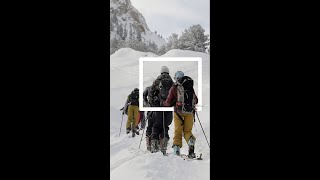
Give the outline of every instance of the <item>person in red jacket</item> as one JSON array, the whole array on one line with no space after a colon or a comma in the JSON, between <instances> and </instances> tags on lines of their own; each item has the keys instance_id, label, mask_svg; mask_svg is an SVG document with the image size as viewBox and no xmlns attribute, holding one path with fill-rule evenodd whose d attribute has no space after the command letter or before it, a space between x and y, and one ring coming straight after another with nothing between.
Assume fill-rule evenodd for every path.
<instances>
[{"instance_id":1,"label":"person in red jacket","mask_svg":"<svg viewBox=\"0 0 320 180\"><path fill-rule=\"evenodd\" d=\"M174 80L177 82L170 88L168 97L163 103L164 106L174 106L174 130L175 128L173 142L174 155L180 155L180 149L182 146L182 132L184 133L184 137L189 147L189 157L193 158L197 156L194 154L195 144L196 139L192 133L193 122L195 109L195 105L198 103L198 99L193 88L193 80L189 77L184 75L183 71L177 71L175 74Z\"/></svg>"}]
</instances>

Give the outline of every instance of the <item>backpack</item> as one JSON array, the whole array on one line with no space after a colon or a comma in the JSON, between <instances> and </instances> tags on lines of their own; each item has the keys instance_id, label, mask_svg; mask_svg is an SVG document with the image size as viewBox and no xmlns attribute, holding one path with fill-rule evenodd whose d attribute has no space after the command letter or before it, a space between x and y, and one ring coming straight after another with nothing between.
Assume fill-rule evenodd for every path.
<instances>
[{"instance_id":1,"label":"backpack","mask_svg":"<svg viewBox=\"0 0 320 180\"><path fill-rule=\"evenodd\" d=\"M176 84L177 86L177 98L176 107L177 111L182 113L193 114L195 106L195 99L193 85L194 85L193 81L190 77L186 76L184 76L178 80Z\"/></svg>"},{"instance_id":2,"label":"backpack","mask_svg":"<svg viewBox=\"0 0 320 180\"><path fill-rule=\"evenodd\" d=\"M139 91L132 91L130 95L129 96L129 101L131 104L132 105L137 105L138 107L139 103Z\"/></svg>"},{"instance_id":3,"label":"backpack","mask_svg":"<svg viewBox=\"0 0 320 180\"><path fill-rule=\"evenodd\" d=\"M152 107L156 107L160 106L160 101L158 97L159 91L156 87L152 86L152 88L151 86L148 92L148 102L151 106Z\"/></svg>"},{"instance_id":4,"label":"backpack","mask_svg":"<svg viewBox=\"0 0 320 180\"><path fill-rule=\"evenodd\" d=\"M169 91L173 84L173 82L170 76L171 75L166 74L164 74L159 77L158 77L157 81L159 82L158 84L159 94L159 98L161 98L161 100L165 100L167 97L169 93Z\"/></svg>"}]
</instances>

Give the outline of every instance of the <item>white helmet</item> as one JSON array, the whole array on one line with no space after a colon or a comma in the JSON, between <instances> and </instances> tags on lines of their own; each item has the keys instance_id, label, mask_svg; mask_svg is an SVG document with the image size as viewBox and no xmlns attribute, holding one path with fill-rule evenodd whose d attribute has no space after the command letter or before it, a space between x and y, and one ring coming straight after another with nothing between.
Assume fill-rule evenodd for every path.
<instances>
[{"instance_id":1,"label":"white helmet","mask_svg":"<svg viewBox=\"0 0 320 180\"><path fill-rule=\"evenodd\" d=\"M163 73L168 73L169 75L169 70L167 66L162 66L161 69L160 73L162 74Z\"/></svg>"}]
</instances>

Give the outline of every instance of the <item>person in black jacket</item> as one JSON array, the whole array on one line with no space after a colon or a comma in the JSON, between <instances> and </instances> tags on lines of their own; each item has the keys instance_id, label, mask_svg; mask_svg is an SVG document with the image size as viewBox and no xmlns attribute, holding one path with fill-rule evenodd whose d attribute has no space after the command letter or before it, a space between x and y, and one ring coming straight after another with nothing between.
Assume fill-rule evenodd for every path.
<instances>
[{"instance_id":1,"label":"person in black jacket","mask_svg":"<svg viewBox=\"0 0 320 180\"><path fill-rule=\"evenodd\" d=\"M166 153L166 149L169 138L170 138L168 134L169 126L172 122L173 116L172 112L168 111L156 111L152 113L153 124L151 138L151 152L156 152L160 150L162 153ZM157 100L156 108L157 107L161 107L162 105L163 107L162 102L166 100L167 97L170 89L173 84L173 80L169 74L169 70L167 66L162 66L161 69L160 73L161 73L154 82L151 88L155 91L153 92L152 92Z\"/></svg>"},{"instance_id":2,"label":"person in black jacket","mask_svg":"<svg viewBox=\"0 0 320 180\"><path fill-rule=\"evenodd\" d=\"M157 95L159 94L158 89L155 88L155 86L148 86L143 93L144 106L149 107L158 107L160 106L160 102L158 97ZM153 116L154 112L153 111L149 111L147 112L147 116L146 118L148 122L148 125L146 131L146 142L147 150L151 151L151 138L153 123Z\"/></svg>"}]
</instances>

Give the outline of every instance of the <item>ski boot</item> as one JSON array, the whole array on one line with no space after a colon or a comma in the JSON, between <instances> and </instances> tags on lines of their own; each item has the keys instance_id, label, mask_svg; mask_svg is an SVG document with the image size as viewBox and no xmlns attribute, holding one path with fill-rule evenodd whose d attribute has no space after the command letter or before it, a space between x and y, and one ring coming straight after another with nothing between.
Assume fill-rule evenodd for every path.
<instances>
[{"instance_id":1,"label":"ski boot","mask_svg":"<svg viewBox=\"0 0 320 180\"><path fill-rule=\"evenodd\" d=\"M146 136L146 141L147 151L151 151L151 137L150 136Z\"/></svg>"},{"instance_id":2,"label":"ski boot","mask_svg":"<svg viewBox=\"0 0 320 180\"><path fill-rule=\"evenodd\" d=\"M180 146L176 145L174 145L172 146L173 150L173 154L179 156L180 156Z\"/></svg>"},{"instance_id":3,"label":"ski boot","mask_svg":"<svg viewBox=\"0 0 320 180\"><path fill-rule=\"evenodd\" d=\"M152 139L151 142L151 153L154 153L159 151L159 143L158 145L159 141L160 140L154 139Z\"/></svg>"},{"instance_id":4,"label":"ski boot","mask_svg":"<svg viewBox=\"0 0 320 180\"><path fill-rule=\"evenodd\" d=\"M132 137L135 137L135 133L136 135L135 130L135 128L132 123L131 125Z\"/></svg>"},{"instance_id":5,"label":"ski boot","mask_svg":"<svg viewBox=\"0 0 320 180\"><path fill-rule=\"evenodd\" d=\"M159 142L160 144L159 143L160 151L165 155L166 154L167 146L167 144L169 140L166 136L165 138L161 138Z\"/></svg>"},{"instance_id":6,"label":"ski boot","mask_svg":"<svg viewBox=\"0 0 320 180\"><path fill-rule=\"evenodd\" d=\"M135 129L135 132L138 136L139 134L139 129L138 125Z\"/></svg>"},{"instance_id":7,"label":"ski boot","mask_svg":"<svg viewBox=\"0 0 320 180\"><path fill-rule=\"evenodd\" d=\"M191 136L188 142L189 149L188 152L189 152L188 157L191 158L196 158L196 156L194 152L195 146L195 138Z\"/></svg>"},{"instance_id":8,"label":"ski boot","mask_svg":"<svg viewBox=\"0 0 320 180\"><path fill-rule=\"evenodd\" d=\"M129 134L131 130L130 128L127 128L126 131L127 134Z\"/></svg>"}]
</instances>

